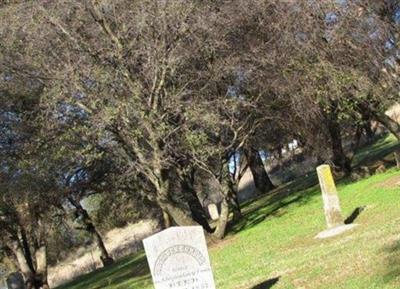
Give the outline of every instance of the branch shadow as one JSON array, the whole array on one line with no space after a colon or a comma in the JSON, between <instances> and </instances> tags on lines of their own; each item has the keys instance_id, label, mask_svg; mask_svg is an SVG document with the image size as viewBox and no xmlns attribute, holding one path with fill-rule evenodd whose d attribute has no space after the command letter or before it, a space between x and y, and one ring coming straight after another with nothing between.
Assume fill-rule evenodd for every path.
<instances>
[{"instance_id":1,"label":"branch shadow","mask_svg":"<svg viewBox=\"0 0 400 289\"><path fill-rule=\"evenodd\" d=\"M251 288L252 289L269 289L277 283L278 283L281 277L282 276L277 276L279 277L272 278L265 281Z\"/></svg>"},{"instance_id":2,"label":"branch shadow","mask_svg":"<svg viewBox=\"0 0 400 289\"><path fill-rule=\"evenodd\" d=\"M400 143L396 142L392 142L385 138L389 134L384 134L379 138L378 138L371 144L358 149L355 152L356 155L353 161L353 166L354 168L358 167L362 165L370 165L378 161L383 159L390 154L396 150L400 148Z\"/></svg>"},{"instance_id":3,"label":"branch shadow","mask_svg":"<svg viewBox=\"0 0 400 289\"><path fill-rule=\"evenodd\" d=\"M344 222L346 225L354 223L354 222L363 211L365 210L366 206L360 206L353 210L353 211L350 216L347 217L344 221Z\"/></svg>"},{"instance_id":4,"label":"branch shadow","mask_svg":"<svg viewBox=\"0 0 400 289\"><path fill-rule=\"evenodd\" d=\"M130 284L139 286L146 280L150 279L150 272L146 263L146 256L142 253L133 258L130 256L122 259L107 267L99 269L88 274L79 277L55 289L64 289L72 287L76 289L100 289L109 286L119 286L129 280L131 280Z\"/></svg>"},{"instance_id":5,"label":"branch shadow","mask_svg":"<svg viewBox=\"0 0 400 289\"><path fill-rule=\"evenodd\" d=\"M303 205L307 203L314 195L320 192L314 188L319 183L315 173L311 173L308 175L286 184L276 189L268 194L248 201L242 205L243 211L243 218L239 220L229 222L228 229L229 234L234 234L253 227L262 222L270 216L277 217L283 216L286 212L286 208L291 205L297 203L295 204Z\"/></svg>"}]
</instances>

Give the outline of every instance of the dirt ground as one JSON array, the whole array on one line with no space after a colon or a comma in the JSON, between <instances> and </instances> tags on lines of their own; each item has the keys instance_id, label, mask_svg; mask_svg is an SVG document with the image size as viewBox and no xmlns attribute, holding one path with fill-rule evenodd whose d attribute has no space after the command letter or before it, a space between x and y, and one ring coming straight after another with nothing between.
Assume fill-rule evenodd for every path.
<instances>
[{"instance_id":1,"label":"dirt ground","mask_svg":"<svg viewBox=\"0 0 400 289\"><path fill-rule=\"evenodd\" d=\"M398 187L400 190L400 172L399 170L399 175L393 177L388 179L383 182L376 184L376 187L385 188L391 188Z\"/></svg>"}]
</instances>

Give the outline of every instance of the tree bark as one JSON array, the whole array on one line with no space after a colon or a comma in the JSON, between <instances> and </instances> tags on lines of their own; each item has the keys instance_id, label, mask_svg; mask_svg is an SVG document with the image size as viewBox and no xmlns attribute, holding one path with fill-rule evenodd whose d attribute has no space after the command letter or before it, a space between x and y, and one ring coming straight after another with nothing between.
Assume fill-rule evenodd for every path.
<instances>
[{"instance_id":1,"label":"tree bark","mask_svg":"<svg viewBox=\"0 0 400 289\"><path fill-rule=\"evenodd\" d=\"M360 105L359 111L361 115L362 119L362 127L364 128L366 135L367 139L367 143L371 143L373 140L375 136L375 132L373 131L371 127L371 123L372 117L370 112L371 111L363 109Z\"/></svg>"},{"instance_id":2,"label":"tree bark","mask_svg":"<svg viewBox=\"0 0 400 289\"><path fill-rule=\"evenodd\" d=\"M166 229L172 226L171 219L169 215L165 210L161 208L162 214L163 223L164 229Z\"/></svg>"},{"instance_id":3,"label":"tree bark","mask_svg":"<svg viewBox=\"0 0 400 289\"><path fill-rule=\"evenodd\" d=\"M372 143L372 140L373 142L375 136L375 132L372 130L371 125L371 121L367 121L364 123L364 127L366 134L367 138L367 142L368 144Z\"/></svg>"},{"instance_id":4,"label":"tree bark","mask_svg":"<svg viewBox=\"0 0 400 289\"><path fill-rule=\"evenodd\" d=\"M88 213L82 206L79 201L75 200L73 197L69 197L68 199L73 206L75 207L77 215L81 218L82 221L85 226L85 230L94 238L98 248L99 248L101 254L100 257L102 263L104 267L111 265L114 261L112 257L109 254L106 248L103 240L102 237L96 228L91 218Z\"/></svg>"},{"instance_id":5,"label":"tree bark","mask_svg":"<svg viewBox=\"0 0 400 289\"><path fill-rule=\"evenodd\" d=\"M229 198L228 196L230 206L231 206L233 214L233 220L235 221L239 220L243 217L239 202L236 194L232 193L230 193Z\"/></svg>"},{"instance_id":6,"label":"tree bark","mask_svg":"<svg viewBox=\"0 0 400 289\"><path fill-rule=\"evenodd\" d=\"M230 184L231 179L230 178L230 174L228 164L223 167L222 175L220 179L219 178L219 183L221 192L224 197L221 203L221 211L217 226L213 234L213 237L218 239L222 239L225 237L227 225L228 225L230 209L229 198L230 193L231 193L229 184Z\"/></svg>"},{"instance_id":7,"label":"tree bark","mask_svg":"<svg viewBox=\"0 0 400 289\"><path fill-rule=\"evenodd\" d=\"M332 102L331 106L332 112L328 113L324 113L327 122L327 126L328 130L331 140L331 145L333 156L333 163L342 171L348 175L351 171L351 161L345 154L343 147L340 125L338 121L338 116L336 110L338 103Z\"/></svg>"},{"instance_id":8,"label":"tree bark","mask_svg":"<svg viewBox=\"0 0 400 289\"><path fill-rule=\"evenodd\" d=\"M397 169L400 169L400 150L398 150L394 152L394 159L395 157L396 165Z\"/></svg>"},{"instance_id":9,"label":"tree bark","mask_svg":"<svg viewBox=\"0 0 400 289\"><path fill-rule=\"evenodd\" d=\"M106 248L102 238L99 232L95 229L94 228L92 234L94 235L96 242L97 246L99 249L101 253L100 258L103 265L105 267L110 265L113 264L114 260L113 259L109 254Z\"/></svg>"},{"instance_id":10,"label":"tree bark","mask_svg":"<svg viewBox=\"0 0 400 289\"><path fill-rule=\"evenodd\" d=\"M361 141L363 127L359 126L357 126L355 135L354 140L352 144L352 148L351 146L352 151L354 151L358 149L360 145Z\"/></svg>"},{"instance_id":11,"label":"tree bark","mask_svg":"<svg viewBox=\"0 0 400 289\"><path fill-rule=\"evenodd\" d=\"M169 215L176 225L181 226L194 226L198 225L183 209L179 207L171 201L165 198L163 198L159 200L160 205L163 211Z\"/></svg>"},{"instance_id":12,"label":"tree bark","mask_svg":"<svg viewBox=\"0 0 400 289\"><path fill-rule=\"evenodd\" d=\"M10 247L17 260L18 266L25 279L25 284L27 289L37 289L35 286L35 272L31 270L31 269L25 257L23 249L21 246L19 241L13 241Z\"/></svg>"},{"instance_id":13,"label":"tree bark","mask_svg":"<svg viewBox=\"0 0 400 289\"><path fill-rule=\"evenodd\" d=\"M377 121L387 128L397 139L399 142L400 140L400 124L387 115L383 112L379 111L372 111L372 113ZM396 162L396 166L399 170L400 168L400 149L399 149L394 152L394 157Z\"/></svg>"},{"instance_id":14,"label":"tree bark","mask_svg":"<svg viewBox=\"0 0 400 289\"><path fill-rule=\"evenodd\" d=\"M213 230L210 226L208 222L206 214L202 205L193 186L193 179L189 178L184 178L184 179L181 183L181 187L186 200L189 206L193 220L200 224L204 229L206 231L210 234Z\"/></svg>"},{"instance_id":15,"label":"tree bark","mask_svg":"<svg viewBox=\"0 0 400 289\"><path fill-rule=\"evenodd\" d=\"M157 201L162 210L169 215L171 219L176 225L181 226L194 226L198 224L196 223L188 212L177 204L171 199L170 194L170 181L171 169L165 169L158 168L156 175L158 176L157 181L154 180L152 181L155 186L157 195Z\"/></svg>"},{"instance_id":16,"label":"tree bark","mask_svg":"<svg viewBox=\"0 0 400 289\"><path fill-rule=\"evenodd\" d=\"M228 179L228 185L229 189L228 196L229 205L231 206L233 214L233 220L238 220L242 218L242 214L239 200L238 199L238 184L240 180L240 175L237 179L236 176L232 176L232 177ZM236 179L231 179L234 178Z\"/></svg>"},{"instance_id":17,"label":"tree bark","mask_svg":"<svg viewBox=\"0 0 400 289\"><path fill-rule=\"evenodd\" d=\"M47 248L45 245L41 245L36 251L35 253L35 257L37 266L36 265L37 268L35 276L35 281L37 285L38 288L47 289L49 289L48 280L47 281L48 276L47 265Z\"/></svg>"},{"instance_id":18,"label":"tree bark","mask_svg":"<svg viewBox=\"0 0 400 289\"><path fill-rule=\"evenodd\" d=\"M221 204L221 211L220 218L219 218L217 226L213 234L214 237L218 239L222 239L225 237L226 229L228 223L229 217L229 204L226 198L224 198Z\"/></svg>"},{"instance_id":19,"label":"tree bark","mask_svg":"<svg viewBox=\"0 0 400 289\"><path fill-rule=\"evenodd\" d=\"M26 232L22 225L19 225L20 229L21 239L21 245L23 249L24 255L29 267L33 273L35 270L33 262L32 254L29 245L28 240L26 234Z\"/></svg>"},{"instance_id":20,"label":"tree bark","mask_svg":"<svg viewBox=\"0 0 400 289\"><path fill-rule=\"evenodd\" d=\"M265 169L264 164L260 156L258 151L252 147L247 147L244 151L245 156L247 160L249 167L253 176L254 183L258 194L261 195L266 193L270 191L275 188Z\"/></svg>"},{"instance_id":21,"label":"tree bark","mask_svg":"<svg viewBox=\"0 0 400 289\"><path fill-rule=\"evenodd\" d=\"M400 142L400 124L388 116L383 112L377 111L372 111L372 113L377 121L387 128Z\"/></svg>"}]
</instances>

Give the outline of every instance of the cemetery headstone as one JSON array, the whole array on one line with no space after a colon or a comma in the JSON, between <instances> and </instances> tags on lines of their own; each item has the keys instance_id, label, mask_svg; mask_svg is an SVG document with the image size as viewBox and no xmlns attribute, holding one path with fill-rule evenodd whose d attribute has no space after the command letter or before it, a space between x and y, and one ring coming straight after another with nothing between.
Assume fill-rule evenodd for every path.
<instances>
[{"instance_id":1,"label":"cemetery headstone","mask_svg":"<svg viewBox=\"0 0 400 289\"><path fill-rule=\"evenodd\" d=\"M332 228L338 226L343 225L344 221L341 212L340 204L338 194L333 177L330 166L328 165L322 165L317 168L318 177L321 189L324 206L325 216L328 228Z\"/></svg>"},{"instance_id":2,"label":"cemetery headstone","mask_svg":"<svg viewBox=\"0 0 400 289\"><path fill-rule=\"evenodd\" d=\"M210 216L213 221L214 219L214 221L219 219L219 214L217 205L212 203L208 205L208 211Z\"/></svg>"},{"instance_id":3,"label":"cemetery headstone","mask_svg":"<svg viewBox=\"0 0 400 289\"><path fill-rule=\"evenodd\" d=\"M9 275L6 282L7 282L8 289L25 289L25 286L24 279L21 273L17 272L16 272Z\"/></svg>"},{"instance_id":4,"label":"cemetery headstone","mask_svg":"<svg viewBox=\"0 0 400 289\"><path fill-rule=\"evenodd\" d=\"M338 194L332 173L331 169L329 165L322 165L317 168L317 172L322 194L324 209L325 217L328 229L318 234L315 238L322 239L335 236L347 231L358 225L354 224L345 225L344 220L342 216Z\"/></svg>"},{"instance_id":5,"label":"cemetery headstone","mask_svg":"<svg viewBox=\"0 0 400 289\"><path fill-rule=\"evenodd\" d=\"M172 227L143 240L143 242L155 289L215 289L215 286L207 249L207 246L202 226L192 226L190 227Z\"/></svg>"}]
</instances>

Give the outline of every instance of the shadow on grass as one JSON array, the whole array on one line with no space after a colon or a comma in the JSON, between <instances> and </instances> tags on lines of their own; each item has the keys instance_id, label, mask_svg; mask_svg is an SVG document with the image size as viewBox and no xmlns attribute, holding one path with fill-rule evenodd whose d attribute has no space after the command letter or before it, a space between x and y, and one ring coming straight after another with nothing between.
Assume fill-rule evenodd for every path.
<instances>
[{"instance_id":1,"label":"shadow on grass","mask_svg":"<svg viewBox=\"0 0 400 289\"><path fill-rule=\"evenodd\" d=\"M284 185L276 189L264 196L260 196L249 200L241 204L243 213L243 218L235 222L231 221L228 226L228 233L233 234L251 228L264 221L267 217L272 216L279 217L285 213L284 208L294 203L304 204L320 190L316 189L310 189L319 184L316 172L311 172L306 175ZM387 134L376 140L373 144L363 147L356 152L356 156L353 162L353 168L359 166L372 163L382 159L400 147L400 144L388 134ZM352 224L361 212L363 208L359 207L346 219L346 224ZM345 184L355 182L348 177L338 180L338 183Z\"/></svg>"},{"instance_id":2,"label":"shadow on grass","mask_svg":"<svg viewBox=\"0 0 400 289\"><path fill-rule=\"evenodd\" d=\"M362 207L357 207L351 214L351 215L344 220L344 222L346 225L351 224L356 220L361 213L361 212L365 210L365 206L360 206Z\"/></svg>"},{"instance_id":3,"label":"shadow on grass","mask_svg":"<svg viewBox=\"0 0 400 289\"><path fill-rule=\"evenodd\" d=\"M243 218L236 222L230 222L228 229L230 234L245 230L251 228L264 221L269 216L279 217L286 213L283 209L284 209L290 205L296 203L302 205L308 202L310 198L320 191L308 188L311 188L318 184L318 179L315 173L311 173L276 189L265 196L258 197L247 202L243 205Z\"/></svg>"},{"instance_id":4,"label":"shadow on grass","mask_svg":"<svg viewBox=\"0 0 400 289\"><path fill-rule=\"evenodd\" d=\"M97 289L104 288L108 286L117 286L131 280L130 285L135 285L140 286L145 281L150 278L150 274L146 260L145 255L142 253L133 258L132 256L124 258L107 267L99 269L91 273L77 278L71 282L56 288L59 289Z\"/></svg>"},{"instance_id":5,"label":"shadow on grass","mask_svg":"<svg viewBox=\"0 0 400 289\"><path fill-rule=\"evenodd\" d=\"M252 289L269 289L277 283L279 282L280 276L279 277L273 278L265 281L251 288Z\"/></svg>"},{"instance_id":6,"label":"shadow on grass","mask_svg":"<svg viewBox=\"0 0 400 289\"><path fill-rule=\"evenodd\" d=\"M362 148L356 151L356 156L353 161L353 168L361 165L368 165L383 159L388 155L396 150L400 148L400 143L390 138L388 133L381 138L376 141L371 145Z\"/></svg>"}]
</instances>

